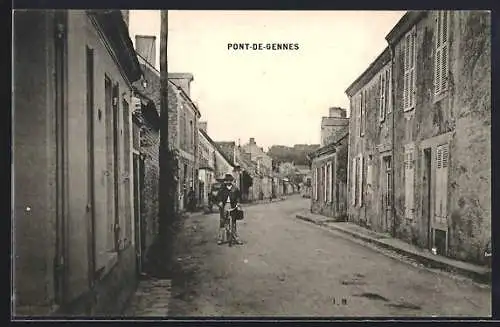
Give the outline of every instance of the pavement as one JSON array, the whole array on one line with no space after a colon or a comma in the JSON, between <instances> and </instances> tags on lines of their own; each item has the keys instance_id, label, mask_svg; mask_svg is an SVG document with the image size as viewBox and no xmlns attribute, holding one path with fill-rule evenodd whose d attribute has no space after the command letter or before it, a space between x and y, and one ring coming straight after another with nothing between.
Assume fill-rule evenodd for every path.
<instances>
[{"instance_id":1,"label":"pavement","mask_svg":"<svg viewBox=\"0 0 500 327\"><path fill-rule=\"evenodd\" d=\"M488 267L476 265L442 256L432 254L429 250L423 249L385 234L373 231L349 222L334 222L331 218L307 212L302 212L296 215L297 218L344 233L352 237L393 251L421 263L427 267L441 269L453 273L457 273L470 278L480 283L491 283L491 269Z\"/></svg>"},{"instance_id":2,"label":"pavement","mask_svg":"<svg viewBox=\"0 0 500 327\"><path fill-rule=\"evenodd\" d=\"M245 210L245 219L239 223L239 234L244 243L240 246L217 245L218 214L192 215L182 220L182 227L175 240L176 261L173 268L175 272L169 286L156 286L141 294L150 298L135 303L143 303L128 311L130 316L189 317L209 316L214 317L269 316L292 317L308 316L325 317L378 317L382 316L405 317L491 317L491 288L468 279L435 272L419 265L414 265L402 259L396 259L374 249L374 245L353 237L347 238L345 233L307 222L296 218L296 213L309 207L309 199L304 199L299 196L292 196L285 201L249 206ZM161 291L152 292L155 287L170 293L170 299L166 301ZM154 314L152 308L160 308Z\"/></svg>"}]
</instances>

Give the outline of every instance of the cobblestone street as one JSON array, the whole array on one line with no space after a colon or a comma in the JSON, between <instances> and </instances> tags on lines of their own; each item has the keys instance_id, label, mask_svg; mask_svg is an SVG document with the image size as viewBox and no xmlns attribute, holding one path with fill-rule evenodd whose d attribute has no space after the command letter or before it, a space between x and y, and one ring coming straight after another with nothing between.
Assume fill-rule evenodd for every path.
<instances>
[{"instance_id":1,"label":"cobblestone street","mask_svg":"<svg viewBox=\"0 0 500 327\"><path fill-rule=\"evenodd\" d=\"M236 247L216 246L217 215L194 215L185 220L176 245L177 257L176 276L173 280L168 315L175 316L377 316L489 316L491 312L491 290L464 279L451 278L386 256L362 245L340 237L329 231L294 218L294 212L307 207L309 200L293 196L286 201L247 207L245 220L240 224L240 232L244 245Z\"/></svg>"}]
</instances>

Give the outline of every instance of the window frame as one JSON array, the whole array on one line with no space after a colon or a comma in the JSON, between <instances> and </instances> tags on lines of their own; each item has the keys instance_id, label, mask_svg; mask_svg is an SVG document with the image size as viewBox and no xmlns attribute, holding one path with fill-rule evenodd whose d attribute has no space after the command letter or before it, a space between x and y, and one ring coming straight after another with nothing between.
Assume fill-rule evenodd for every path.
<instances>
[{"instance_id":1,"label":"window frame","mask_svg":"<svg viewBox=\"0 0 500 327\"><path fill-rule=\"evenodd\" d=\"M414 109L416 105L416 80L417 46L417 30L415 24L405 35L402 42L403 48L403 109L405 112Z\"/></svg>"},{"instance_id":2,"label":"window frame","mask_svg":"<svg viewBox=\"0 0 500 327\"><path fill-rule=\"evenodd\" d=\"M442 10L435 12L434 49L433 86L433 94L436 102L438 100L447 93L449 85L449 59L450 49L449 45L450 31L450 20L451 12ZM443 26L446 27L446 33L443 32ZM446 59L443 59L443 52L446 56ZM444 21L444 16L446 13L446 21ZM442 67L444 63L445 67Z\"/></svg>"}]
</instances>

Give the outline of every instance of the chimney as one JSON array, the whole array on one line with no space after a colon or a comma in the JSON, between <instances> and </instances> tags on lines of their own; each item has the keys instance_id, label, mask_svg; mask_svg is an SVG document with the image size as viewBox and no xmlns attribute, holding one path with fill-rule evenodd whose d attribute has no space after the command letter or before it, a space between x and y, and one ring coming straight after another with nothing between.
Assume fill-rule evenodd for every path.
<instances>
[{"instance_id":1,"label":"chimney","mask_svg":"<svg viewBox=\"0 0 500 327\"><path fill-rule=\"evenodd\" d=\"M151 64L154 68L156 64L155 60L156 56L156 36L144 35L136 35L135 40L135 44L136 52L142 57L150 64Z\"/></svg>"},{"instance_id":2,"label":"chimney","mask_svg":"<svg viewBox=\"0 0 500 327\"><path fill-rule=\"evenodd\" d=\"M190 84L194 79L193 75L190 73L169 73L168 75L168 79L183 90L189 97L190 95Z\"/></svg>"},{"instance_id":3,"label":"chimney","mask_svg":"<svg viewBox=\"0 0 500 327\"><path fill-rule=\"evenodd\" d=\"M122 14L123 19L125 23L127 26L128 28L129 24L129 10L120 10Z\"/></svg>"},{"instance_id":4,"label":"chimney","mask_svg":"<svg viewBox=\"0 0 500 327\"><path fill-rule=\"evenodd\" d=\"M334 118L346 118L346 110L342 108L338 107L333 107L329 108L329 117Z\"/></svg>"},{"instance_id":5,"label":"chimney","mask_svg":"<svg viewBox=\"0 0 500 327\"><path fill-rule=\"evenodd\" d=\"M256 139L252 137L252 138L249 139L249 144L253 145L256 144L255 140Z\"/></svg>"},{"instance_id":6,"label":"chimney","mask_svg":"<svg viewBox=\"0 0 500 327\"><path fill-rule=\"evenodd\" d=\"M207 122L198 122L199 126L199 129L205 131L203 132L207 133Z\"/></svg>"}]
</instances>

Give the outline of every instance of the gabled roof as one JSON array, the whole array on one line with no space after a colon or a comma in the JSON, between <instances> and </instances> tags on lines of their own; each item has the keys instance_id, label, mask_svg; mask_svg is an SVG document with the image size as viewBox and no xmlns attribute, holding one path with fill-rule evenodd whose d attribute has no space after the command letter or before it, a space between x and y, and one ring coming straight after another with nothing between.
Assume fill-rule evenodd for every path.
<instances>
[{"instance_id":1,"label":"gabled roof","mask_svg":"<svg viewBox=\"0 0 500 327\"><path fill-rule=\"evenodd\" d=\"M218 142L213 141L207 133L202 129L198 129L199 131L207 140L214 148L227 162L230 166L235 167L235 163L231 160L227 156L221 149L217 143Z\"/></svg>"},{"instance_id":2,"label":"gabled roof","mask_svg":"<svg viewBox=\"0 0 500 327\"><path fill-rule=\"evenodd\" d=\"M345 92L348 96L352 96L359 90L369 82L390 60L391 56L389 47L386 47L383 51L353 83L347 88Z\"/></svg>"},{"instance_id":3,"label":"gabled roof","mask_svg":"<svg viewBox=\"0 0 500 327\"><path fill-rule=\"evenodd\" d=\"M129 34L127 25L126 25L120 10L87 10L88 15L95 21L105 36L115 53L120 67L124 72L130 83L140 79L142 72L131 40Z\"/></svg>"},{"instance_id":4,"label":"gabled roof","mask_svg":"<svg viewBox=\"0 0 500 327\"><path fill-rule=\"evenodd\" d=\"M349 133L349 129L347 125L341 129L333 136L328 144L316 150L308 155L308 158L311 159L324 155L336 152L336 148L340 142L341 141L346 138Z\"/></svg>"},{"instance_id":5,"label":"gabled roof","mask_svg":"<svg viewBox=\"0 0 500 327\"><path fill-rule=\"evenodd\" d=\"M199 118L201 117L201 113L196 105L180 86L179 86L169 79L169 80L168 81L170 86L178 90L183 98L191 104L194 110L198 117ZM154 73L155 77L156 75L159 80L161 75L159 71L137 52L135 52L138 59L147 69ZM171 77L172 73L169 73L169 78Z\"/></svg>"},{"instance_id":6,"label":"gabled roof","mask_svg":"<svg viewBox=\"0 0 500 327\"><path fill-rule=\"evenodd\" d=\"M425 11L419 10L421 11L407 11L387 35L386 39L389 44L393 44L397 43L406 32L414 25L420 20L426 16L430 12L426 10Z\"/></svg>"}]
</instances>

